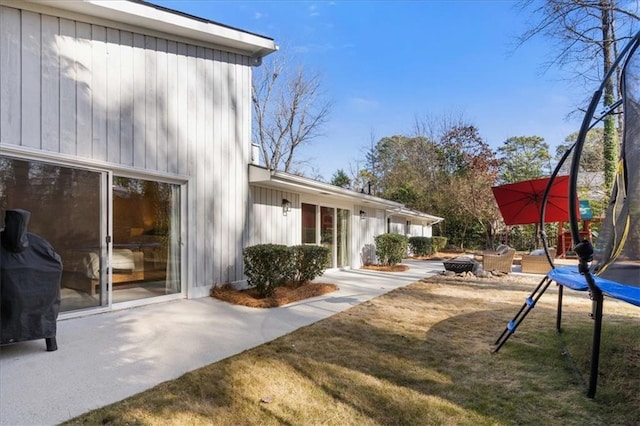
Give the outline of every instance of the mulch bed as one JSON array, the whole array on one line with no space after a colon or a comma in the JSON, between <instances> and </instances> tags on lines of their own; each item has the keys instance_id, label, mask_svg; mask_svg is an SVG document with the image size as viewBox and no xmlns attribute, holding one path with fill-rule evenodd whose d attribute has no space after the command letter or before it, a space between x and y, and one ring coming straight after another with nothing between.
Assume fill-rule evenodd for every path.
<instances>
[{"instance_id":1,"label":"mulch bed","mask_svg":"<svg viewBox=\"0 0 640 426\"><path fill-rule=\"evenodd\" d=\"M397 264L395 265L386 266L376 265L365 265L361 267L361 269L378 271L385 272L403 272L408 270L411 268L407 265L401 264Z\"/></svg>"},{"instance_id":2,"label":"mulch bed","mask_svg":"<svg viewBox=\"0 0 640 426\"><path fill-rule=\"evenodd\" d=\"M282 306L287 304L337 291L339 288L336 284L322 283L306 283L296 288L287 285L275 289L274 295L266 298L261 298L256 289L236 290L230 286L214 287L210 293L212 297L229 303L256 308L269 308Z\"/></svg>"}]
</instances>

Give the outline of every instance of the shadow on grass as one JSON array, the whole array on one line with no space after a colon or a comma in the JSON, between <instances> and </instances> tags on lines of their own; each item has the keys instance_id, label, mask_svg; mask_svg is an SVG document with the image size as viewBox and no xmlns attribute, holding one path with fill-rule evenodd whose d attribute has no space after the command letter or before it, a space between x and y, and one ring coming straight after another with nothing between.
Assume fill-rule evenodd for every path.
<instances>
[{"instance_id":1,"label":"shadow on grass","mask_svg":"<svg viewBox=\"0 0 640 426\"><path fill-rule=\"evenodd\" d=\"M596 400L589 400L563 354L568 347L579 371L588 371L592 322L588 319L589 301L568 296L564 316L565 332L559 337L555 332L555 297L537 306L499 354L492 354L492 344L536 282L507 283L436 280L421 281L399 289L248 351L191 373L127 400L118 408L102 410L86 421L138 424L155 423L137 415L141 408L153 414L154 419L169 419L175 424L215 419L216 424L252 423L271 424L474 424L632 424L640 418L640 400L636 389L640 378L640 327L622 315L606 315L601 358L601 380ZM263 392L273 399L274 403L260 403Z\"/></svg>"}]
</instances>

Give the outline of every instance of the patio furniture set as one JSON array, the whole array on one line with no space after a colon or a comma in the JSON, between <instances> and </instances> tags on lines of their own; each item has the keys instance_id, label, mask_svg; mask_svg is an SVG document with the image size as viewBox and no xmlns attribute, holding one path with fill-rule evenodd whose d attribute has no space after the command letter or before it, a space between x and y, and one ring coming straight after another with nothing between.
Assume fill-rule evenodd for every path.
<instances>
[{"instance_id":1,"label":"patio furniture set","mask_svg":"<svg viewBox=\"0 0 640 426\"><path fill-rule=\"evenodd\" d=\"M515 249L505 245L501 245L495 250L486 251L482 253L482 262L480 263L470 256L462 256L447 260L443 262L445 270L458 273L469 272L476 273L481 263L483 271L495 271L503 273L511 273L516 251ZM551 267L543 250L535 250L530 253L522 255L521 268L522 273L541 274L546 274L551 268ZM556 250L552 248L548 250L552 260L555 258Z\"/></svg>"}]
</instances>

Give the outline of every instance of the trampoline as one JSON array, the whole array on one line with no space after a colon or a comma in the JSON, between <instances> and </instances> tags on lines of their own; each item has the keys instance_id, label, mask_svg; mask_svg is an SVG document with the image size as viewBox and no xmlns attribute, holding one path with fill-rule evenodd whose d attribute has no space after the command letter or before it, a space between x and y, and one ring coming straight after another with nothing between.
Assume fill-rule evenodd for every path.
<instances>
[{"instance_id":1,"label":"trampoline","mask_svg":"<svg viewBox=\"0 0 640 426\"><path fill-rule=\"evenodd\" d=\"M558 285L558 295L556 329L561 331L563 289L588 292L593 302L591 314L594 322L591 350L591 368L587 396L593 398L596 393L604 301L605 296L640 307L640 56L637 52L640 41L640 31L630 41L620 53L593 96L585 114L576 142L564 155L551 176L544 198L539 220L542 240L548 254L548 249L544 232L545 205L549 190L560 169L571 155L568 195L568 200L577 200L577 186L581 154L588 131L610 114L622 112L624 125L620 156L608 207L596 243L597 251L589 240L580 238L578 207L573 203L568 203L573 250L578 256L577 265L560 267L551 266L551 270L526 299L523 305L506 327L495 343L494 353L499 351L532 309L552 282ZM605 86L621 67L621 77L622 97L599 116L595 118L595 112L602 99Z\"/></svg>"}]
</instances>

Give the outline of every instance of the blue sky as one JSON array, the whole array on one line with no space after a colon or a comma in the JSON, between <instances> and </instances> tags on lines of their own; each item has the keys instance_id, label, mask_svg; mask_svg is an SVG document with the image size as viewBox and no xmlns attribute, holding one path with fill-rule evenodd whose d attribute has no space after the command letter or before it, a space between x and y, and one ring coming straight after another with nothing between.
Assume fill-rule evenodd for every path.
<instances>
[{"instance_id":1,"label":"blue sky","mask_svg":"<svg viewBox=\"0 0 640 426\"><path fill-rule=\"evenodd\" d=\"M556 69L547 69L543 66L554 54L552 41L536 38L515 50L516 39L528 26L531 16L517 9L515 1L482 0L382 1L182 1L152 1L176 10L273 38L292 62L301 64L310 71L320 73L327 96L334 103L331 115L322 135L299 152L299 158L309 160L310 167L304 171L313 178L318 174L328 181L340 167L347 172L363 165L364 153L373 140L398 134L412 134L416 117L460 116L477 127L484 140L495 150L510 136L542 136L551 147L553 155L556 146L579 127L580 115L567 120L567 115L583 103L586 93L596 88L573 88Z\"/></svg>"}]
</instances>

